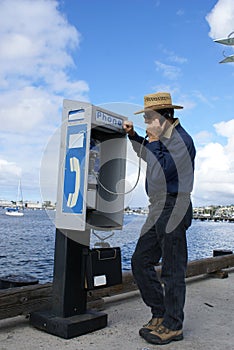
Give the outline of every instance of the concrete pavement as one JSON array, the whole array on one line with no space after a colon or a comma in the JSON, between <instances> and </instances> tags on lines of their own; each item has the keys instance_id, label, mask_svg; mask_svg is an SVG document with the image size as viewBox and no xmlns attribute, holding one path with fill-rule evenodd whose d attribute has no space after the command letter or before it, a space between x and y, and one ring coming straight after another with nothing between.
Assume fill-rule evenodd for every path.
<instances>
[{"instance_id":1,"label":"concrete pavement","mask_svg":"<svg viewBox=\"0 0 234 350\"><path fill-rule=\"evenodd\" d=\"M132 292L120 297L115 297L105 298L104 312L108 313L108 326L98 331L75 338L67 340L48 334L29 325L28 319L23 316L13 318L0 321L0 350L31 350L35 349L52 350L56 349L77 350L100 350L104 349L113 350L151 350L159 348L177 350L210 350L222 350L220 349L230 350L234 349L234 272L229 272L229 277L225 279L203 276L199 278L187 279L187 294L185 310L184 335L184 340L161 346L149 344L137 334L139 329L151 317L149 309L145 306L140 297L138 292Z\"/></svg>"}]
</instances>

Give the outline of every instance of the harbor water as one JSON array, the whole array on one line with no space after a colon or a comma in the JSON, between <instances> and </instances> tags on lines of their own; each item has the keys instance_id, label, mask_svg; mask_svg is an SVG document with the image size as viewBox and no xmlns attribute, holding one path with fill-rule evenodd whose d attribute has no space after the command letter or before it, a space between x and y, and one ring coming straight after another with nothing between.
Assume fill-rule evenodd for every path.
<instances>
[{"instance_id":1,"label":"harbor water","mask_svg":"<svg viewBox=\"0 0 234 350\"><path fill-rule=\"evenodd\" d=\"M0 277L12 274L16 275L24 274L28 274L38 279L40 283L51 282L53 277L54 243L55 240L54 211L36 210L24 210L24 217L10 217L6 215L4 209L0 209ZM187 232L188 250L188 255L190 261L213 256L213 250L217 249L234 250L234 223L193 220L192 225ZM111 232L99 232L95 231L91 236L91 248L100 241L108 242L112 246L117 246L121 247L122 257L122 270L131 270L130 260L140 233L141 227L146 219L145 215L126 214L124 218L124 225L122 230L118 230ZM105 240L105 237L112 235L113 235Z\"/></svg>"}]
</instances>

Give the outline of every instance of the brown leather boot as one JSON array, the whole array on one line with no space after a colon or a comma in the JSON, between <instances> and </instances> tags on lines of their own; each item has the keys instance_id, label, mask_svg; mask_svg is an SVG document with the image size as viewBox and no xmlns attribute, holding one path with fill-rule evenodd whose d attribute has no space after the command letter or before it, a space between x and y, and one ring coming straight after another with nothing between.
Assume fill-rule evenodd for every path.
<instances>
[{"instance_id":1,"label":"brown leather boot","mask_svg":"<svg viewBox=\"0 0 234 350\"><path fill-rule=\"evenodd\" d=\"M154 330L156 328L162 323L163 319L164 318L152 318L147 324L143 325L143 326L139 331L139 335L143 337L144 337L145 334L150 332Z\"/></svg>"},{"instance_id":2,"label":"brown leather boot","mask_svg":"<svg viewBox=\"0 0 234 350\"><path fill-rule=\"evenodd\" d=\"M152 344L154 344L161 345L170 343L172 341L178 341L183 339L183 333L182 329L178 330L171 330L167 328L161 324L152 331L145 334L144 335L144 339L148 342Z\"/></svg>"}]
</instances>

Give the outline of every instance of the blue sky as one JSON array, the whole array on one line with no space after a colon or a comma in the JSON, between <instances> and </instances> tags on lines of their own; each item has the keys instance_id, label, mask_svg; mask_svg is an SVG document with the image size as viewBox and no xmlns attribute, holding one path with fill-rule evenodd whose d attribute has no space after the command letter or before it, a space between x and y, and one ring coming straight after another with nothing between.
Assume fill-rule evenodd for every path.
<instances>
[{"instance_id":1,"label":"blue sky","mask_svg":"<svg viewBox=\"0 0 234 350\"><path fill-rule=\"evenodd\" d=\"M140 109L143 103L143 95L158 91L166 91L171 92L174 103L183 105L184 109L177 114L182 124L194 138L197 150L195 181L193 200L195 205L226 204L234 204L234 130L233 99L234 63L219 64L224 55L232 55L234 47L217 44L212 40L228 36L234 29L234 0L174 0L121 0L117 1L97 0L66 0L62 1L48 0L0 0L0 150L0 199L14 199L19 177L22 182L24 198L30 200L41 200L41 186L43 200L50 199L49 187L41 181L46 178L55 188L56 175L49 165L54 169L47 157L56 148L58 130L61 120L61 107L64 98L91 102L96 105L109 103L110 108L114 109L121 104L123 113L133 120L137 126L143 126L141 116L133 116L133 111ZM143 176L138 187L129 199L129 205L135 206L147 204L147 200L144 194Z\"/></svg>"}]
</instances>

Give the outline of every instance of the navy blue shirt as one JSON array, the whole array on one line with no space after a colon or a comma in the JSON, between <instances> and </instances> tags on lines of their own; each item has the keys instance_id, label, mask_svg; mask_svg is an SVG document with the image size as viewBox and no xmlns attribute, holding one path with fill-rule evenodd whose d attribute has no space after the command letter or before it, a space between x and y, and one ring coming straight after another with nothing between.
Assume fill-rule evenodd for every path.
<instances>
[{"instance_id":1,"label":"navy blue shirt","mask_svg":"<svg viewBox=\"0 0 234 350\"><path fill-rule=\"evenodd\" d=\"M128 136L132 143L133 147L137 154L145 160L147 164L146 177L146 191L149 197L153 197L160 193L191 193L193 188L194 174L194 162L196 151L192 138L179 123L172 129L171 135L167 137L161 135L159 141L154 141L150 143L147 140L140 136L135 132L134 136Z\"/></svg>"}]
</instances>

